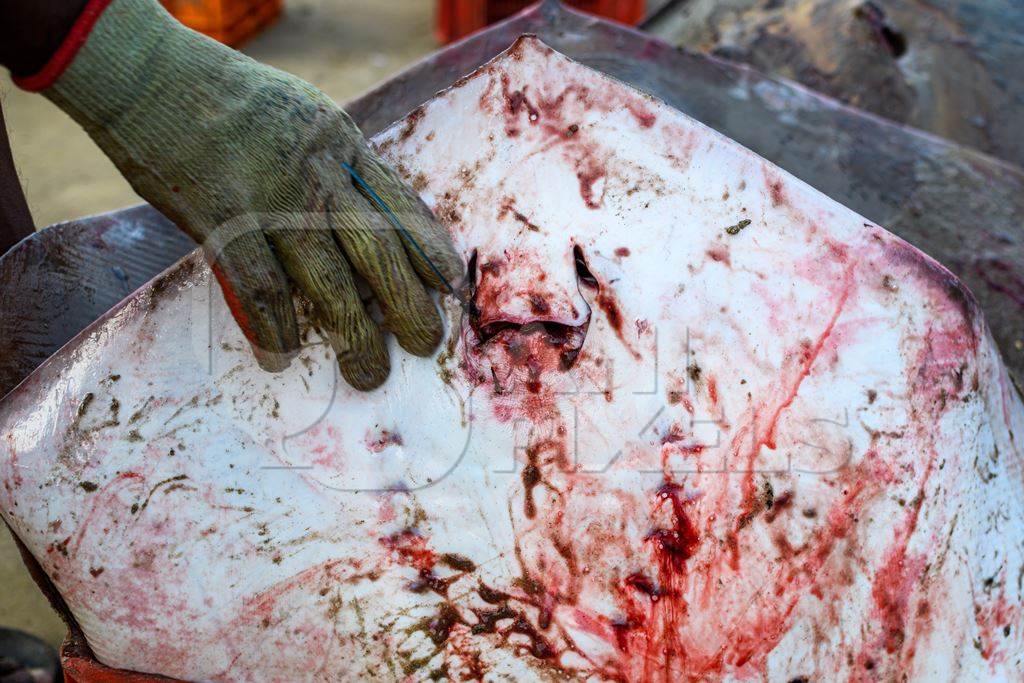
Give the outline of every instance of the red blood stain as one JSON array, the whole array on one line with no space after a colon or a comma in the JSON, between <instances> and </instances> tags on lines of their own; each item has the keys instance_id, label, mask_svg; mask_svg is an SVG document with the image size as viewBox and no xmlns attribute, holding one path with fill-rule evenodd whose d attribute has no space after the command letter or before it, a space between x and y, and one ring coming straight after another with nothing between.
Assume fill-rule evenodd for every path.
<instances>
[{"instance_id":1,"label":"red blood stain","mask_svg":"<svg viewBox=\"0 0 1024 683\"><path fill-rule=\"evenodd\" d=\"M1008 651L1007 637L1016 629L1021 629L1022 608L1020 602L1007 600L1005 589L1000 587L997 594L991 597L983 596L975 608L974 617L978 630L978 641L981 657L994 665L1004 661L1008 655L1014 654L1012 650ZM1005 576L1001 583L1005 584Z\"/></svg>"},{"instance_id":2,"label":"red blood stain","mask_svg":"<svg viewBox=\"0 0 1024 683\"><path fill-rule=\"evenodd\" d=\"M896 653L903 647L907 626L909 601L914 592L914 587L926 563L925 557L908 557L904 542L887 553L887 558L876 574L872 587L872 595L879 618L882 631L881 638L882 645L887 653Z\"/></svg>"},{"instance_id":3,"label":"red blood stain","mask_svg":"<svg viewBox=\"0 0 1024 683\"><path fill-rule=\"evenodd\" d=\"M684 642L689 606L686 595L688 583L688 562L694 555L700 543L700 534L686 511L693 503L682 487L667 479L654 495L653 513L668 523L656 526L643 537L655 569L653 574L641 571L631 573L624 578L620 594L620 603L625 613L623 618L608 623L611 637L621 657L610 677L627 680L662 681L682 680L684 672L695 671L693 656ZM658 514L668 504L668 515Z\"/></svg>"},{"instance_id":4,"label":"red blood stain","mask_svg":"<svg viewBox=\"0 0 1024 683\"><path fill-rule=\"evenodd\" d=\"M667 432L661 436L660 443L663 445L675 443L682 441L685 437L682 427L677 423L673 423Z\"/></svg>"},{"instance_id":5,"label":"red blood stain","mask_svg":"<svg viewBox=\"0 0 1024 683\"><path fill-rule=\"evenodd\" d=\"M914 561L907 565L904 549L900 548L894 552L890 552L886 561L875 576L872 588L872 596L879 614L882 631L882 643L885 651L891 654L896 652L903 646L905 634L905 625L909 598L912 594L912 585L924 565L924 561Z\"/></svg>"},{"instance_id":6,"label":"red blood stain","mask_svg":"<svg viewBox=\"0 0 1024 683\"><path fill-rule=\"evenodd\" d=\"M768 176L766 179L766 183L773 207L777 207L788 203L788 201L782 179Z\"/></svg>"},{"instance_id":7,"label":"red blood stain","mask_svg":"<svg viewBox=\"0 0 1024 683\"><path fill-rule=\"evenodd\" d=\"M659 590L655 585L653 579L644 574L637 572L627 576L624 582L626 586L633 588L656 600L659 598ZM620 649L625 649L625 643L623 638L625 629L619 629L618 638Z\"/></svg>"},{"instance_id":8,"label":"red blood stain","mask_svg":"<svg viewBox=\"0 0 1024 683\"><path fill-rule=\"evenodd\" d=\"M326 586L319 591L319 595L325 595L333 588L354 579L350 576L346 577L346 570L361 570L361 563L357 560L329 560L304 570L272 585L258 593L246 602L240 614L224 627L224 631L232 637L241 629L259 622L264 627L283 618L277 607L291 596L297 594L307 595L318 587Z\"/></svg>"},{"instance_id":9,"label":"red blood stain","mask_svg":"<svg viewBox=\"0 0 1024 683\"><path fill-rule=\"evenodd\" d=\"M508 75L501 74L501 83L505 134L510 137L518 137L523 130L524 124L538 129L545 143L540 148L540 152L558 144L569 144L566 153L575 161L581 196L588 208L597 209L603 204L604 189L595 189L608 173L603 164L598 160L594 143L582 143L580 124L576 121L566 119L565 111L570 100L574 100L583 111L594 107L603 111L612 111L621 107L621 103L614 102L596 101L589 89L578 85L569 86L553 97L539 94L532 100L528 93L529 86L525 85L520 89L513 89ZM653 125L653 114L648 113L645 108L635 103L629 103L630 110L643 125L648 122ZM490 86L482 98L490 102Z\"/></svg>"},{"instance_id":10,"label":"red blood stain","mask_svg":"<svg viewBox=\"0 0 1024 683\"><path fill-rule=\"evenodd\" d=\"M529 300L532 313L539 315L548 315L551 311L550 306L542 296L535 294L530 294Z\"/></svg>"},{"instance_id":11,"label":"red blood stain","mask_svg":"<svg viewBox=\"0 0 1024 683\"><path fill-rule=\"evenodd\" d=\"M731 261L729 249L724 245L715 245L706 251L707 256L713 261L720 263L722 263L727 266L731 266Z\"/></svg>"},{"instance_id":12,"label":"red blood stain","mask_svg":"<svg viewBox=\"0 0 1024 683\"><path fill-rule=\"evenodd\" d=\"M875 576L872 586L872 596L881 626L880 642L886 653L893 654L903 650L909 626L911 597L928 561L927 557L908 553L908 544L917 527L928 481L931 476L936 457L930 457L917 494L910 503L905 520L895 531L893 543L886 552L885 559Z\"/></svg>"},{"instance_id":13,"label":"red blood stain","mask_svg":"<svg viewBox=\"0 0 1024 683\"><path fill-rule=\"evenodd\" d=\"M625 247L619 247L615 249L614 254L619 257L626 257L630 256L631 252L629 248Z\"/></svg>"},{"instance_id":14,"label":"red blood stain","mask_svg":"<svg viewBox=\"0 0 1024 683\"><path fill-rule=\"evenodd\" d=\"M979 342L982 337L979 307L972 294L959 279L938 263L912 246L901 241L886 239L883 234L875 238L882 246L878 268L888 274L881 282L882 287L892 292L909 286L926 303L931 311L931 321L913 366L913 375L909 378L916 398L924 397L928 402L920 407L934 414L943 413L951 402L977 389L979 381L975 360Z\"/></svg>"},{"instance_id":15,"label":"red blood stain","mask_svg":"<svg viewBox=\"0 0 1024 683\"><path fill-rule=\"evenodd\" d=\"M971 350L976 349L980 333L980 309L977 301L961 280L939 263L908 243L879 235L876 239L880 240L883 252L878 267L882 272L891 271L894 284L903 282L912 283L935 310L934 315L935 320L959 321L962 325L965 335L972 340Z\"/></svg>"},{"instance_id":16,"label":"red blood stain","mask_svg":"<svg viewBox=\"0 0 1024 683\"><path fill-rule=\"evenodd\" d=\"M521 110L526 112L529 123L534 124L539 120L539 113L529 100L526 94L527 86L512 91L508 75L502 73L501 77L502 93L505 103L505 133L510 137L515 137L519 135L519 120Z\"/></svg>"},{"instance_id":17,"label":"red blood stain","mask_svg":"<svg viewBox=\"0 0 1024 683\"><path fill-rule=\"evenodd\" d=\"M409 138L414 133L425 114L425 108L421 105L407 115L406 122L399 136L399 141L403 141Z\"/></svg>"},{"instance_id":18,"label":"red blood stain","mask_svg":"<svg viewBox=\"0 0 1024 683\"><path fill-rule=\"evenodd\" d=\"M596 298L596 302L603 312L609 324L617 336L626 348L638 361L641 357L640 354L634 349L626 338L623 331L623 317L618 302L608 287L603 282L600 286L600 290Z\"/></svg>"},{"instance_id":19,"label":"red blood stain","mask_svg":"<svg viewBox=\"0 0 1024 683\"><path fill-rule=\"evenodd\" d=\"M847 266L841 291L825 328L813 343L805 343L793 356L796 367L790 372L791 378L783 386L783 391L774 405L769 404L754 412L754 420L738 430L731 447L734 454L746 450L746 474L742 484L743 498L734 528L729 534L726 540L731 552L731 567L739 569L738 533L754 513L758 505L758 492L754 481L755 461L762 447L775 448L775 433L780 416L794 401L804 380L809 376L814 363L832 332L840 315L844 309L855 285L853 279L854 265ZM765 419L760 419L760 415L766 415Z\"/></svg>"},{"instance_id":20,"label":"red blood stain","mask_svg":"<svg viewBox=\"0 0 1024 683\"><path fill-rule=\"evenodd\" d=\"M765 514L765 522L771 523L783 512L791 508L793 504L793 491L786 491L774 498Z\"/></svg>"},{"instance_id":21,"label":"red blood stain","mask_svg":"<svg viewBox=\"0 0 1024 683\"><path fill-rule=\"evenodd\" d=\"M384 429L375 435L367 433L364 442L368 450L374 453L379 453L391 446L399 446L403 445L403 441L399 433Z\"/></svg>"},{"instance_id":22,"label":"red blood stain","mask_svg":"<svg viewBox=\"0 0 1024 683\"><path fill-rule=\"evenodd\" d=\"M20 473L18 452L13 446L11 442L13 441L11 435L7 435L8 447L8 458L0 458L0 464L4 465L5 474L4 479L4 488L9 493L13 493L14 488L20 488L23 483L23 478ZM9 500L4 503L10 505Z\"/></svg>"},{"instance_id":23,"label":"red blood stain","mask_svg":"<svg viewBox=\"0 0 1024 683\"><path fill-rule=\"evenodd\" d=\"M976 339L971 328L954 319L951 326L941 326L949 318L941 318L929 326L915 364L916 376L911 379L918 396L928 398L927 408L936 413L942 413L951 401L957 400L966 393L976 389L976 371L973 367L974 352L976 347Z\"/></svg>"},{"instance_id":24,"label":"red blood stain","mask_svg":"<svg viewBox=\"0 0 1024 683\"><path fill-rule=\"evenodd\" d=\"M653 127L657 119L655 114L639 103L631 103L626 106L642 128L649 128Z\"/></svg>"},{"instance_id":25,"label":"red blood stain","mask_svg":"<svg viewBox=\"0 0 1024 683\"><path fill-rule=\"evenodd\" d=\"M597 297L597 302L604 312L609 323L615 332L621 337L622 335L622 316L615 298L610 294L603 290Z\"/></svg>"},{"instance_id":26,"label":"red blood stain","mask_svg":"<svg viewBox=\"0 0 1024 683\"><path fill-rule=\"evenodd\" d=\"M683 570L685 563L693 554L699 541L699 534L687 515L684 508L691 502L684 499L681 487L666 481L658 492L657 497L659 506L666 501L671 501L673 525L668 528L659 528L648 533L644 540L653 544L663 575L668 572L678 573Z\"/></svg>"},{"instance_id":27,"label":"red blood stain","mask_svg":"<svg viewBox=\"0 0 1024 683\"><path fill-rule=\"evenodd\" d=\"M518 221L523 224L526 229L536 232L540 232L540 227L532 222L522 213L516 210L514 199L507 197L503 201L498 214L499 219L510 213Z\"/></svg>"},{"instance_id":28,"label":"red blood stain","mask_svg":"<svg viewBox=\"0 0 1024 683\"><path fill-rule=\"evenodd\" d=\"M540 471L535 463L530 463L524 467L521 477L524 489L524 515L529 519L535 518L536 513L536 507L534 499L534 489L541 479Z\"/></svg>"},{"instance_id":29,"label":"red blood stain","mask_svg":"<svg viewBox=\"0 0 1024 683\"><path fill-rule=\"evenodd\" d=\"M389 536L380 538L379 543L390 551L395 560L401 564L413 567L421 572L432 570L436 562L436 557L434 553L429 547L427 540L414 529L406 529Z\"/></svg>"},{"instance_id":30,"label":"red blood stain","mask_svg":"<svg viewBox=\"0 0 1024 683\"><path fill-rule=\"evenodd\" d=\"M613 95L594 91L583 84L570 84L554 95L540 91L534 94L532 100L528 92L529 84L514 89L508 74L500 74L506 126L514 131L512 135L519 134L518 119L521 113L525 113L530 124L540 125L546 134L569 138L577 131L570 129L577 123L566 120L568 105L571 100L580 111L594 111L605 113L620 111L625 107L642 128L652 128L657 121L657 117L644 97L638 95L634 96L617 93ZM492 77L480 99L480 107L485 110L490 110L494 81Z\"/></svg>"},{"instance_id":31,"label":"red blood stain","mask_svg":"<svg viewBox=\"0 0 1024 683\"><path fill-rule=\"evenodd\" d=\"M450 654L473 671L483 672L485 668L471 639L490 634L500 635L507 645L519 653L531 655L542 661L557 656L559 650L541 631L550 628L554 596L546 592L538 581L527 574L518 582L520 590L515 597L509 592L493 589L481 581L477 588L477 595L488 607L468 609L475 615L475 622L471 625L464 619L448 597L448 588L455 577L443 580L421 571L421 579L408 587L415 592L433 590L446 599L440 606L436 616L421 624L437 647L447 643ZM477 566L469 559L458 555L442 554L441 562L460 572L473 572ZM524 611L512 605L513 599L538 609L538 617L536 626Z\"/></svg>"},{"instance_id":32,"label":"red blood stain","mask_svg":"<svg viewBox=\"0 0 1024 683\"><path fill-rule=\"evenodd\" d=\"M592 105L591 93L587 87L575 85L571 85L554 97L539 97L537 106L542 113L543 130L546 135L556 139L568 140L574 137L579 131L579 124L567 118L564 109L570 95L578 102L584 111Z\"/></svg>"},{"instance_id":33,"label":"red blood stain","mask_svg":"<svg viewBox=\"0 0 1024 683\"><path fill-rule=\"evenodd\" d=\"M524 488L524 515L529 519L534 518L537 510L534 498L534 488L542 482L542 468L546 467L564 471L568 466L564 444L559 439L543 439L529 446L526 451L527 463L523 470L521 477Z\"/></svg>"},{"instance_id":34,"label":"red blood stain","mask_svg":"<svg viewBox=\"0 0 1024 683\"><path fill-rule=\"evenodd\" d=\"M595 185L604 180L607 172L604 166L598 162L593 156L587 155L578 161L576 173L579 183L580 194L586 206L591 209L597 209L603 204L605 188L602 182L600 192L595 192Z\"/></svg>"},{"instance_id":35,"label":"red blood stain","mask_svg":"<svg viewBox=\"0 0 1024 683\"><path fill-rule=\"evenodd\" d=\"M498 275L502 269L502 262L495 260L488 260L479 266L481 274Z\"/></svg>"}]
</instances>

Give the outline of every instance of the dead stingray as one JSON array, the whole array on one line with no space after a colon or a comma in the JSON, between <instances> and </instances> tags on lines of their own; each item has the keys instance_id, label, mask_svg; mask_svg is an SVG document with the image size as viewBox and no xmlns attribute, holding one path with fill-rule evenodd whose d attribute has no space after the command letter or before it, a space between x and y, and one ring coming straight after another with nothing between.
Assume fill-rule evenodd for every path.
<instances>
[{"instance_id":1,"label":"dead stingray","mask_svg":"<svg viewBox=\"0 0 1024 683\"><path fill-rule=\"evenodd\" d=\"M472 304L465 313L448 299L449 344L432 360L397 355L389 383L371 394L357 394L340 381L331 351L312 330L299 362L275 377L258 370L204 265L193 256L132 297L39 369L8 398L0 422L0 511L61 592L99 659L108 665L193 680L290 680L477 678L630 680L895 678L1008 678L1021 667L1022 482L1020 464L1024 414L971 294L938 263L721 135L640 93L526 38L377 137L374 143L437 211L472 268Z\"/></svg>"}]
</instances>

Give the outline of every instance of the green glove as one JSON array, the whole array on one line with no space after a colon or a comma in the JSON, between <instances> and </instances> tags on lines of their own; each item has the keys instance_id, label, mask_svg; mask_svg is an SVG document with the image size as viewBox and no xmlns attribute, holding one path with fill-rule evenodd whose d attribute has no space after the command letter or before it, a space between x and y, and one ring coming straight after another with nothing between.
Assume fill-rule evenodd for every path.
<instances>
[{"instance_id":1,"label":"green glove","mask_svg":"<svg viewBox=\"0 0 1024 683\"><path fill-rule=\"evenodd\" d=\"M442 338L441 320L424 284L437 288L443 284L426 261L355 186L341 163L348 163L380 195L448 281L459 279L463 268L448 235L417 196L368 147L358 127L328 97L300 79L261 64L182 26L154 0L114 0L101 14L71 62L44 94L81 124L127 178L135 190L203 246L234 315L252 345L262 367L276 372L288 365L300 346L289 280L312 302L316 321L336 351L342 375L354 388L369 389L380 385L389 373L389 362L382 335L358 296L353 270L367 280L383 313L384 325L411 354L430 355Z\"/></svg>"}]
</instances>

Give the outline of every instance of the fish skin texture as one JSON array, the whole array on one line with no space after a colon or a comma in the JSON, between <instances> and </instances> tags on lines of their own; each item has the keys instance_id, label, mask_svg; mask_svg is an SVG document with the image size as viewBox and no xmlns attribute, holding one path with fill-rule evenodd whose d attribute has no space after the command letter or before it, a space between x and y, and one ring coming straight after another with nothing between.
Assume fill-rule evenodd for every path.
<instances>
[{"instance_id":1,"label":"fish skin texture","mask_svg":"<svg viewBox=\"0 0 1024 683\"><path fill-rule=\"evenodd\" d=\"M331 350L311 328L298 362L276 376L258 370L204 263L191 256L81 335L10 395L0 419L0 511L60 590L100 661L114 667L187 679L260 681L465 678L620 680L1011 679L1021 668L1022 482L1020 466L1024 413L971 293L939 263L740 146L648 96L565 58L531 37L525 39L373 139L375 146L435 210L471 267L470 308L444 298L449 343L431 360L396 354L390 381L374 392L359 394L340 381Z\"/></svg>"}]
</instances>

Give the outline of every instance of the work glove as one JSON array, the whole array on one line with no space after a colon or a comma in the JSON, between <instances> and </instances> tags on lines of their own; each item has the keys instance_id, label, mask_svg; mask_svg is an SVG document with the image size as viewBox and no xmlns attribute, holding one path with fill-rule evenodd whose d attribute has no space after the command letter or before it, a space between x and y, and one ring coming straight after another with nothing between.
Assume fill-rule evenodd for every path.
<instances>
[{"instance_id":1,"label":"work glove","mask_svg":"<svg viewBox=\"0 0 1024 683\"><path fill-rule=\"evenodd\" d=\"M412 190L369 148L356 124L328 97L304 81L260 63L182 26L154 0L91 0L61 48L39 74L18 80L23 87L39 90L82 125L140 194L203 246L229 306L264 369L278 372L289 364L300 345L290 284L311 301L314 320L335 349L342 376L354 387L365 390L379 386L389 374L389 360L382 334L357 291L354 272L366 280L380 309L383 327L392 332L403 349L420 356L431 355L443 335L441 320L425 286L439 288L461 277L462 265L446 232ZM377 194L376 198L354 183L346 165ZM394 229L394 217L408 234Z\"/></svg>"}]
</instances>

